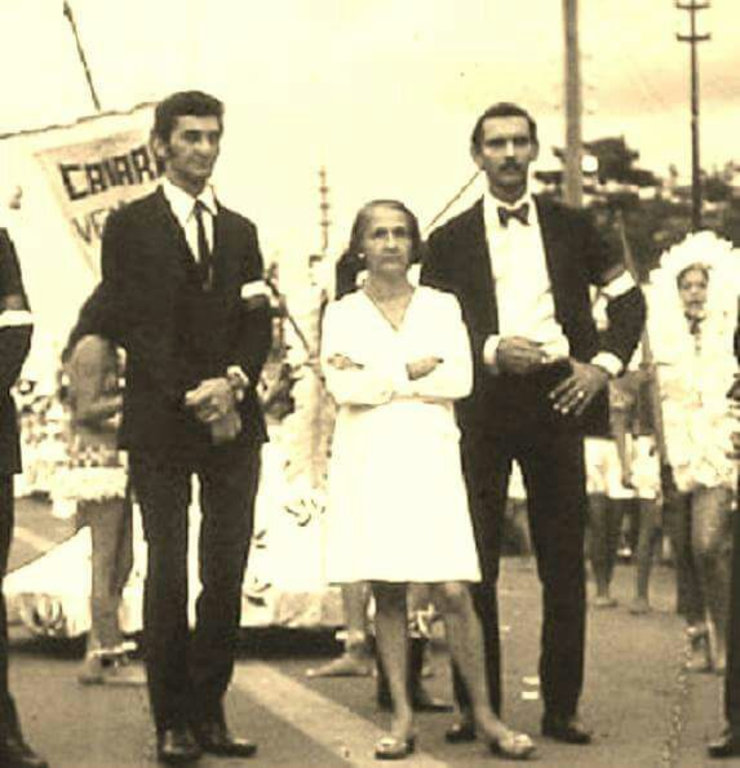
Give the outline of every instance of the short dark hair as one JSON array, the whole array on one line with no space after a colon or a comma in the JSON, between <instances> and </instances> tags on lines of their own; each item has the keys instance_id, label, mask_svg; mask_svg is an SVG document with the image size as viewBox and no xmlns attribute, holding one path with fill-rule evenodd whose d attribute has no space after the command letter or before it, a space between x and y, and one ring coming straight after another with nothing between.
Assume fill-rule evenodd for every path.
<instances>
[{"instance_id":1,"label":"short dark hair","mask_svg":"<svg viewBox=\"0 0 740 768\"><path fill-rule=\"evenodd\" d=\"M197 90L177 92L163 99L156 107L152 135L167 143L175 126L178 117L191 115L201 117L208 117L212 116L218 118L220 130L223 130L223 120L224 106L222 102L213 96Z\"/></svg>"},{"instance_id":2,"label":"short dark hair","mask_svg":"<svg viewBox=\"0 0 740 768\"><path fill-rule=\"evenodd\" d=\"M530 114L524 109L516 104L509 102L499 102L490 106L477 120L471 135L471 143L476 149L480 149L481 145L484 122L489 118L508 117L524 117L528 122L530 137L533 143L538 144L537 126L536 122Z\"/></svg>"}]
</instances>

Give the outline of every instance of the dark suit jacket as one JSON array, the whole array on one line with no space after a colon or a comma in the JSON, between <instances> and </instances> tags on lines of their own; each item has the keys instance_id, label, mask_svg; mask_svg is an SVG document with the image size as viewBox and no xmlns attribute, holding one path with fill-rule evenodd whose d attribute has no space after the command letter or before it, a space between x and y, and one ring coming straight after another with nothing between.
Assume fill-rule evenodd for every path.
<instances>
[{"instance_id":1,"label":"dark suit jacket","mask_svg":"<svg viewBox=\"0 0 740 768\"><path fill-rule=\"evenodd\" d=\"M541 198L535 198L548 270L552 287L556 320L561 324L574 358L587 362L600 350L610 351L627 364L639 339L645 316L644 297L637 287L609 303L609 329L600 342L592 315L589 286L606 284L620 268L620 262L608 252L591 222L584 212ZM501 415L497 408L501 388L509 377L492 375L486 371L482 358L483 347L488 336L498 333L498 314L495 288L485 231L482 199L474 205L433 232L429 239L427 256L422 267L421 282L455 293L460 301L473 348L475 381L472 396L458 403L457 412L462 427L483 427L493 419L499 424ZM608 424L607 399L605 393L595 399L582 423L583 429L605 431Z\"/></svg>"},{"instance_id":2,"label":"dark suit jacket","mask_svg":"<svg viewBox=\"0 0 740 768\"><path fill-rule=\"evenodd\" d=\"M255 388L271 344L271 321L267 301L256 307L241 298L242 286L263 278L263 264L254 224L247 219L219 205L215 220L213 254L213 285L210 291L202 290L198 270L183 231L172 212L162 188L112 213L107 220L102 243L102 286L106 309L100 332L125 348L127 355L123 419L120 434L122 448L165 452L169 457L190 456L210 446L209 432L183 404L184 394L204 379L225 375L228 365L240 365L252 383L239 407L243 428L237 440L258 443L266 439L265 425Z\"/></svg>"},{"instance_id":3,"label":"dark suit jacket","mask_svg":"<svg viewBox=\"0 0 740 768\"><path fill-rule=\"evenodd\" d=\"M0 312L0 476L21 472L21 463L17 417L15 405L10 389L16 382L29 350L32 332L32 327L30 323L23 325L6 325ZM29 309L23 286L19 264L14 246L5 229L0 229L0 305L7 296L16 295L22 297L25 309Z\"/></svg>"}]
</instances>

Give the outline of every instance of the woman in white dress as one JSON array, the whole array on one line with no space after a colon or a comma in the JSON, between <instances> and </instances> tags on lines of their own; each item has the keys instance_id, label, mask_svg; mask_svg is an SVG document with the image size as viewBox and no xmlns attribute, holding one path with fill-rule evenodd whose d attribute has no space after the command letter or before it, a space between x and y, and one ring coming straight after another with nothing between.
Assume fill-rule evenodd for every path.
<instances>
[{"instance_id":1,"label":"woman in white dress","mask_svg":"<svg viewBox=\"0 0 740 768\"><path fill-rule=\"evenodd\" d=\"M737 478L735 464L727 455L733 425L726 396L736 369L733 346L738 287L733 285L738 253L722 249L725 244L710 233L698 233L671 251L663 260L649 297L652 316L650 330L656 364L668 458L676 489L666 523L670 530L676 558L680 608L688 622L687 632L700 652L689 664L689 670L724 672L726 660L726 637L730 574L732 498Z\"/></svg>"},{"instance_id":2,"label":"woman in white dress","mask_svg":"<svg viewBox=\"0 0 740 768\"><path fill-rule=\"evenodd\" d=\"M527 758L535 748L528 736L511 731L490 709L483 659L481 630L466 584L481 579L460 463L458 430L454 418L453 401L469 394L472 384L472 367L468 337L456 298L427 287L413 288L406 273L420 241L418 223L412 213L397 201L373 201L360 209L353 228L350 248L363 257L369 275L362 289L328 306L323 323L322 364L327 384L338 406L329 477L326 568L328 580L334 583L370 582L376 605L375 625L379 652L388 677L393 707L390 733L377 743L375 753L378 759L398 759L414 750L413 714L407 688L407 583L430 583L435 603L444 615L449 649L471 691L478 730L486 736L493 752L516 758Z\"/></svg>"}]
</instances>

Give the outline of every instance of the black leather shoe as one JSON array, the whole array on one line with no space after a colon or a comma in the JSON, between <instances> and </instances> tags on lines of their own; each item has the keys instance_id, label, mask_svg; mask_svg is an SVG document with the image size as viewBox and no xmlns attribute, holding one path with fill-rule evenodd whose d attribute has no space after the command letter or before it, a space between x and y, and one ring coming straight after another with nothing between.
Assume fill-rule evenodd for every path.
<instances>
[{"instance_id":1,"label":"black leather shoe","mask_svg":"<svg viewBox=\"0 0 740 768\"><path fill-rule=\"evenodd\" d=\"M712 741L707 746L707 750L710 757L715 758L722 758L736 756L740 756L740 733L734 732L729 728L726 728L719 737Z\"/></svg>"},{"instance_id":2,"label":"black leather shoe","mask_svg":"<svg viewBox=\"0 0 740 768\"><path fill-rule=\"evenodd\" d=\"M562 742L571 744L580 745L589 744L592 739L592 734L579 719L576 715L570 716L555 716L546 714L543 718L542 723L542 734L549 737Z\"/></svg>"},{"instance_id":3,"label":"black leather shoe","mask_svg":"<svg viewBox=\"0 0 740 768\"><path fill-rule=\"evenodd\" d=\"M14 736L6 736L0 743L0 764L5 768L48 768L48 763L43 758L36 754L26 742L21 738Z\"/></svg>"},{"instance_id":4,"label":"black leather shoe","mask_svg":"<svg viewBox=\"0 0 740 768\"><path fill-rule=\"evenodd\" d=\"M476 739L476 729L474 723L467 721L459 721L452 724L445 732L445 739L448 743L453 744L469 743Z\"/></svg>"},{"instance_id":5,"label":"black leather shoe","mask_svg":"<svg viewBox=\"0 0 740 768\"><path fill-rule=\"evenodd\" d=\"M205 721L194 727L194 732L198 743L204 752L224 756L249 758L257 752L257 746L254 742L244 739L234 737L223 723L216 721Z\"/></svg>"},{"instance_id":6,"label":"black leather shoe","mask_svg":"<svg viewBox=\"0 0 740 768\"><path fill-rule=\"evenodd\" d=\"M185 727L174 727L165 729L157 734L157 757L160 762L176 765L186 764L197 760L201 755L201 750L189 729Z\"/></svg>"}]
</instances>

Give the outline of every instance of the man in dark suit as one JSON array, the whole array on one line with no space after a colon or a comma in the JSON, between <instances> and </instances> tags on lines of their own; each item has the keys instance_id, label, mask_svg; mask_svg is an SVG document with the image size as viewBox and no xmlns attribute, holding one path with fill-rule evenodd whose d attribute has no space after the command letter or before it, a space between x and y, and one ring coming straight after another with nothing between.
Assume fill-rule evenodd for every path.
<instances>
[{"instance_id":1,"label":"man in dark suit","mask_svg":"<svg viewBox=\"0 0 740 768\"><path fill-rule=\"evenodd\" d=\"M128 452L131 477L141 509L149 556L143 605L147 677L160 761L174 763L193 761L202 752L247 757L257 750L253 742L233 737L226 726L222 701L232 674L242 598L241 588L252 530L261 445L267 436L255 389L271 343L271 323L261 255L253 223L219 204L208 181L218 155L223 126L223 104L207 94L192 91L173 94L157 106L152 137L153 148L164 166L164 181L155 192L109 215L102 242L102 288L109 304L102 331L127 351L127 366L120 443ZM202 517L198 556L202 590L197 600L193 637L188 636L187 595L187 517L193 474L198 476Z\"/></svg>"},{"instance_id":2,"label":"man in dark suit","mask_svg":"<svg viewBox=\"0 0 740 768\"><path fill-rule=\"evenodd\" d=\"M6 570L14 522L14 475L22 470L16 409L10 390L17 380L29 350L32 331L32 320L22 281L20 269L14 246L5 229L0 229L0 763L5 768L45 768L47 762L33 752L23 738L15 705L8 686L8 643L6 605L1 589Z\"/></svg>"},{"instance_id":3,"label":"man in dark suit","mask_svg":"<svg viewBox=\"0 0 740 768\"><path fill-rule=\"evenodd\" d=\"M457 414L462 434L463 461L483 580L472 592L483 625L491 703L497 712L501 703L499 630L496 593L503 517L512 460L519 461L527 490L529 519L543 592L544 613L540 674L544 704L543 733L561 741L580 744L590 742L590 732L579 719L577 709L583 681L585 622L584 524L587 506L582 438L586 426L607 428L606 391L608 378L619 374L636 347L644 320L644 298L622 266L608 255L585 214L531 195L528 188L529 167L538 155L537 125L528 113L515 104L501 103L491 107L477 120L471 143L472 158L488 179L488 190L476 204L432 233L421 282L455 292L462 306L474 354L474 388L471 396L458 403ZM464 718L447 732L449 742L475 738L469 700L457 678L455 688ZM589 286L598 285L608 298L609 329L600 343L592 316Z\"/></svg>"}]
</instances>

